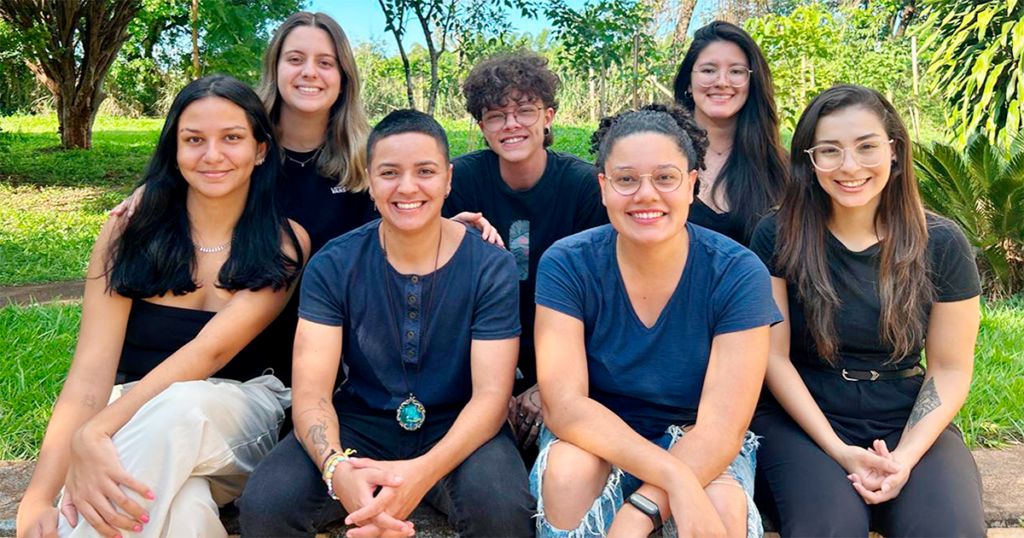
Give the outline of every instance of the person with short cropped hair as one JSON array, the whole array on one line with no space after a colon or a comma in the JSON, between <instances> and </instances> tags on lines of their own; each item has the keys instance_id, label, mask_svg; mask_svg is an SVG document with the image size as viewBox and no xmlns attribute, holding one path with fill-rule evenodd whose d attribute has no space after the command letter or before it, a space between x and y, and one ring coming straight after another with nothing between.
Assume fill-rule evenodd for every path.
<instances>
[{"instance_id":1,"label":"person with short cropped hair","mask_svg":"<svg viewBox=\"0 0 1024 538\"><path fill-rule=\"evenodd\" d=\"M445 205L445 214L452 215L464 211L481 212L498 231L515 258L518 272L521 317L523 328L518 365L520 373L509 408L509 416L521 447L533 446L542 421L540 396L537 390L533 338L535 285L538 262L548 247L560 238L607 222L607 217L601 205L595 167L570 154L550 150L554 136L552 122L558 108L556 95L561 85L559 78L547 66L547 60L534 52L520 51L490 57L475 65L463 83L466 109L477 121L488 148L460 156L454 160L452 193Z\"/></svg>"},{"instance_id":2,"label":"person with short cropped hair","mask_svg":"<svg viewBox=\"0 0 1024 538\"><path fill-rule=\"evenodd\" d=\"M369 191L382 217L329 242L311 261L302 282L293 376L295 429L255 472L239 502L243 536L313 536L319 528L341 519L353 526L348 536L410 536L415 532L408 515L423 501L441 510L462 536L522 536L531 534L533 501L527 490L527 475L505 418L511 393L520 332L514 259L508 252L483 240L480 231L441 217L442 205L452 186L447 137L437 121L418 111L400 110L387 115L371 132L367 145Z\"/></svg>"}]
</instances>

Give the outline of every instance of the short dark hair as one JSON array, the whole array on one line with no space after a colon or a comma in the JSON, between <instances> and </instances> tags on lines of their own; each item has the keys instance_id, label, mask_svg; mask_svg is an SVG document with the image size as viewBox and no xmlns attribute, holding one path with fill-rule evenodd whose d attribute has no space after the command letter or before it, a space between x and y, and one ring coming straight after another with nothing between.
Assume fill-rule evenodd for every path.
<instances>
[{"instance_id":1,"label":"short dark hair","mask_svg":"<svg viewBox=\"0 0 1024 538\"><path fill-rule=\"evenodd\" d=\"M257 94L247 85L227 75L210 75L192 82L179 92L171 106L156 146L140 184L146 187L135 216L126 224L120 237L114 241L107 258L108 289L133 299L161 296L168 292L181 296L199 289L193 274L197 264L186 202L189 186L177 166L178 128L181 113L195 101L209 97L221 97L239 107L245 112L256 141L267 145L266 159L252 173L244 209L233 231L231 250L217 277L217 287L229 290L256 290L267 287L277 290L288 286L297 276L303 265L301 247L286 217L280 193L282 177L279 148L271 122ZM296 259L290 259L280 252L284 237L295 247Z\"/></svg>"},{"instance_id":2,"label":"short dark hair","mask_svg":"<svg viewBox=\"0 0 1024 538\"><path fill-rule=\"evenodd\" d=\"M399 109L388 114L372 129L367 142L367 167L371 164L375 144L382 139L395 135L407 133L419 133L427 135L435 139L439 149L444 156L446 162L450 162L448 138L442 126L431 116L422 112L411 109Z\"/></svg>"},{"instance_id":3,"label":"short dark hair","mask_svg":"<svg viewBox=\"0 0 1024 538\"><path fill-rule=\"evenodd\" d=\"M612 117L603 118L591 138L591 152L597 155L597 168L603 171L606 160L617 140L636 133L658 133L671 137L676 143L681 152L687 159L690 170L705 169L704 158L708 144L706 132L697 125L689 111L677 105L651 104L636 111L627 111Z\"/></svg>"},{"instance_id":4,"label":"short dark hair","mask_svg":"<svg viewBox=\"0 0 1024 538\"><path fill-rule=\"evenodd\" d=\"M474 66L462 84L466 110L479 122L482 118L482 113L485 108L500 108L511 95L517 92L528 98L541 100L545 108L559 109L556 94L562 85L559 77L547 67L547 58L526 49L510 53L501 53L491 56ZM549 131L544 138L545 146L550 146L554 141Z\"/></svg>"}]
</instances>

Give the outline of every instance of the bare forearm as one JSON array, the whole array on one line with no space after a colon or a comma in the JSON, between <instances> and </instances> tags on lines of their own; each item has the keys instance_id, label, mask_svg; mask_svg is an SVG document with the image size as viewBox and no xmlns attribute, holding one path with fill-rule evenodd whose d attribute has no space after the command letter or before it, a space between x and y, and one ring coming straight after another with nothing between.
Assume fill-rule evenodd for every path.
<instances>
[{"instance_id":1,"label":"bare forearm","mask_svg":"<svg viewBox=\"0 0 1024 538\"><path fill-rule=\"evenodd\" d=\"M972 373L971 369L963 370L930 368L907 422L897 450L907 455L914 464L927 452L938 437L953 419L965 401L970 387Z\"/></svg>"},{"instance_id":2,"label":"bare forearm","mask_svg":"<svg viewBox=\"0 0 1024 538\"><path fill-rule=\"evenodd\" d=\"M690 486L699 487L699 483L692 470L684 463L656 445L642 437L613 412L591 398L581 396L561 397L549 403L549 397L542 392L542 404L547 425L558 438L573 444L632 474L644 482L652 484L662 489L669 489L672 482L681 480L691 482Z\"/></svg>"},{"instance_id":3,"label":"bare forearm","mask_svg":"<svg viewBox=\"0 0 1024 538\"><path fill-rule=\"evenodd\" d=\"M508 397L494 394L472 397L443 438L429 451L423 457L431 463L428 467L433 473L432 480L436 482L453 470L480 447L494 437L500 429L507 414Z\"/></svg>"},{"instance_id":4,"label":"bare forearm","mask_svg":"<svg viewBox=\"0 0 1024 538\"><path fill-rule=\"evenodd\" d=\"M300 442L315 465L320 468L332 450L342 453L342 444L340 439L339 420L336 412L330 400L330 394L320 391L308 390L294 392L293 413L296 439Z\"/></svg>"},{"instance_id":5,"label":"bare forearm","mask_svg":"<svg viewBox=\"0 0 1024 538\"><path fill-rule=\"evenodd\" d=\"M837 435L805 385L799 373L787 357L770 356L766 380L769 390L787 413L820 448L835 459L837 450L845 444Z\"/></svg>"},{"instance_id":6,"label":"bare forearm","mask_svg":"<svg viewBox=\"0 0 1024 538\"><path fill-rule=\"evenodd\" d=\"M25 494L26 499L43 500L48 503L53 501L63 486L69 463L70 442L72 435L106 405L109 395L109 388L105 390L99 386L86 383L75 383L70 380L61 393L54 408L52 417L48 425L34 472Z\"/></svg>"}]
</instances>

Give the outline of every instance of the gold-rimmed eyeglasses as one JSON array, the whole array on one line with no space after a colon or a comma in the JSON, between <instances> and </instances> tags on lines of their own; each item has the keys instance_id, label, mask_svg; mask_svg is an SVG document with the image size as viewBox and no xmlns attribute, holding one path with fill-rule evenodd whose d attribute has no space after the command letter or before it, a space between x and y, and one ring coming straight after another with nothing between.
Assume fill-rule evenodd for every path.
<instances>
[{"instance_id":1,"label":"gold-rimmed eyeglasses","mask_svg":"<svg viewBox=\"0 0 1024 538\"><path fill-rule=\"evenodd\" d=\"M645 177L649 179L656 190L663 193L669 193L677 190L682 183L684 174L680 169L673 167L658 168L649 174L639 174L634 170L626 169L613 171L610 175L601 174L610 184L613 190L621 195L630 196L639 191Z\"/></svg>"},{"instance_id":2,"label":"gold-rimmed eyeglasses","mask_svg":"<svg viewBox=\"0 0 1024 538\"><path fill-rule=\"evenodd\" d=\"M482 116L480 122L484 129L490 132L497 132L503 129L507 123L508 116L512 116L522 127L529 127L536 123L541 114L541 109L534 105L521 105L512 112L508 113L496 110L494 111L489 111Z\"/></svg>"},{"instance_id":3,"label":"gold-rimmed eyeglasses","mask_svg":"<svg viewBox=\"0 0 1024 538\"><path fill-rule=\"evenodd\" d=\"M721 72L718 68L711 66L703 66L693 70L693 79L702 87L711 87L715 85L720 78ZM749 81L752 70L744 66L735 65L728 68L725 72L725 77L728 84L734 87L741 87L746 85Z\"/></svg>"},{"instance_id":4,"label":"gold-rimmed eyeglasses","mask_svg":"<svg viewBox=\"0 0 1024 538\"><path fill-rule=\"evenodd\" d=\"M845 161L846 150L853 150L852 157L862 167L874 167L881 163L887 156L884 148L888 145L894 143L893 138L885 142L874 140L865 141L852 147L842 147L832 144L821 144L805 150L809 155L813 166L820 171L829 172L839 169Z\"/></svg>"}]
</instances>

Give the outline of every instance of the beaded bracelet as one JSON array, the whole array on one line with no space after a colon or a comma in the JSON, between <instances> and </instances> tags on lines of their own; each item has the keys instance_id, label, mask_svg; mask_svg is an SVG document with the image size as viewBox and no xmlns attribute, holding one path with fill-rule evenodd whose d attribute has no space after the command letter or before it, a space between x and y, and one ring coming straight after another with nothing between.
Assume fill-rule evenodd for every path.
<instances>
[{"instance_id":1,"label":"beaded bracelet","mask_svg":"<svg viewBox=\"0 0 1024 538\"><path fill-rule=\"evenodd\" d=\"M357 450L351 449L343 449L341 453L333 452L324 463L324 467L322 475L324 481L327 487L329 495L333 500L340 500L335 493L333 483L333 475L338 464L342 463L349 460L351 455L355 454Z\"/></svg>"}]
</instances>

